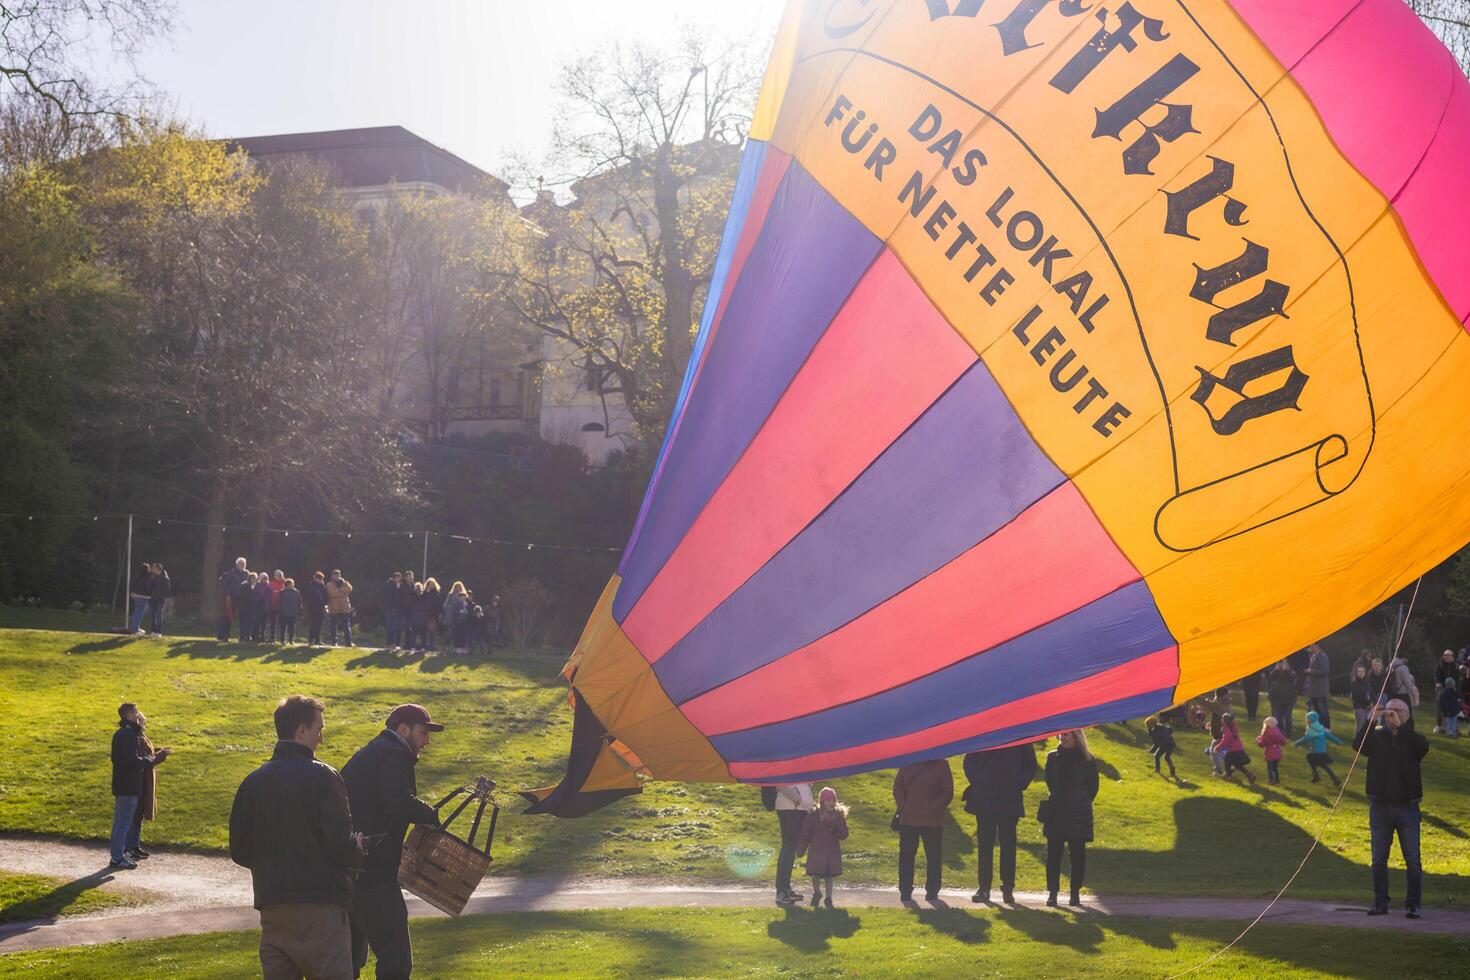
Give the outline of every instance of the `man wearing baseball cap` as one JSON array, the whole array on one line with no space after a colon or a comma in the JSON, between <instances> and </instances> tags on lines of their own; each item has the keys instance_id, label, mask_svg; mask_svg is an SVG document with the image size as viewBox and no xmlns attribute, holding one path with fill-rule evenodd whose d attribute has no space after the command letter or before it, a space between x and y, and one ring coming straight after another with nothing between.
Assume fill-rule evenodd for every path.
<instances>
[{"instance_id":1,"label":"man wearing baseball cap","mask_svg":"<svg viewBox=\"0 0 1470 980\"><path fill-rule=\"evenodd\" d=\"M413 966L406 907L396 876L409 823L440 826L435 809L416 797L415 765L421 752L429 745L431 733L442 731L445 726L433 722L428 711L418 704L402 704L390 711L384 729L348 760L341 773L347 787L355 829L365 834L369 849L354 893L351 914L353 966L358 974L366 964L369 946L377 958L377 976L382 980L409 978Z\"/></svg>"},{"instance_id":2,"label":"man wearing baseball cap","mask_svg":"<svg viewBox=\"0 0 1470 980\"><path fill-rule=\"evenodd\" d=\"M1387 863L1393 839L1396 833L1407 871L1406 901L1407 917L1417 919L1421 916L1422 886L1422 868L1420 852L1420 801L1423 795L1420 765L1429 748L1429 740L1415 731L1408 704L1396 697L1386 703L1381 715L1381 727L1365 725L1360 735L1362 755L1367 759L1366 791L1369 801L1371 864L1374 900L1368 915L1386 915L1389 910L1388 872Z\"/></svg>"}]
</instances>

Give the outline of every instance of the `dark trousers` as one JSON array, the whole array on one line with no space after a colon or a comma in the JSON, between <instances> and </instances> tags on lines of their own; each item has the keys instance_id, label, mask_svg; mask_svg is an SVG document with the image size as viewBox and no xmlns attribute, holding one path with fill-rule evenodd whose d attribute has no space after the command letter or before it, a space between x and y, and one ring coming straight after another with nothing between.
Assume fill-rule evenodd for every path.
<instances>
[{"instance_id":1,"label":"dark trousers","mask_svg":"<svg viewBox=\"0 0 1470 980\"><path fill-rule=\"evenodd\" d=\"M159 601L155 602L150 599L149 610L150 625L152 633L162 635L163 611L163 602Z\"/></svg>"},{"instance_id":2,"label":"dark trousers","mask_svg":"<svg viewBox=\"0 0 1470 980\"><path fill-rule=\"evenodd\" d=\"M1073 894L1079 893L1084 881L1086 862L1086 843L1080 840L1066 841L1055 839L1047 839L1046 866L1047 887L1050 894L1059 892L1063 848L1066 847L1070 855L1070 874L1069 879L1070 889Z\"/></svg>"},{"instance_id":3,"label":"dark trousers","mask_svg":"<svg viewBox=\"0 0 1470 980\"><path fill-rule=\"evenodd\" d=\"M1150 751L1155 761L1155 771L1160 772L1160 762L1167 762L1172 776L1176 771L1172 758L1174 748L1164 748L1160 746L1156 746Z\"/></svg>"},{"instance_id":4,"label":"dark trousers","mask_svg":"<svg viewBox=\"0 0 1470 980\"><path fill-rule=\"evenodd\" d=\"M1241 682L1248 720L1255 721L1258 713L1260 697L1260 684L1259 673Z\"/></svg>"},{"instance_id":5,"label":"dark trousers","mask_svg":"<svg viewBox=\"0 0 1470 980\"><path fill-rule=\"evenodd\" d=\"M238 626L239 624L239 632L238 636L239 642L249 642L255 640L255 633L254 616L252 612L242 610L239 615Z\"/></svg>"},{"instance_id":6,"label":"dark trousers","mask_svg":"<svg viewBox=\"0 0 1470 980\"><path fill-rule=\"evenodd\" d=\"M392 647L401 645L403 634L403 615L401 611L391 608L385 611L385 641L388 646Z\"/></svg>"},{"instance_id":7,"label":"dark trousers","mask_svg":"<svg viewBox=\"0 0 1470 980\"><path fill-rule=\"evenodd\" d=\"M1294 735L1292 717L1296 698L1285 699L1271 698L1272 715L1277 718L1279 726L1284 736L1291 739Z\"/></svg>"},{"instance_id":8,"label":"dark trousers","mask_svg":"<svg viewBox=\"0 0 1470 980\"><path fill-rule=\"evenodd\" d=\"M978 873L979 890L988 892L992 886L994 850L998 840L1000 851L1000 878L1002 889L1008 891L1014 889L1015 879L1018 817L993 817L977 815Z\"/></svg>"},{"instance_id":9,"label":"dark trousers","mask_svg":"<svg viewBox=\"0 0 1470 980\"><path fill-rule=\"evenodd\" d=\"M1306 757L1314 780L1318 780L1317 772L1319 768L1326 772L1335 784L1339 782L1332 768L1330 757L1327 753L1309 753Z\"/></svg>"},{"instance_id":10,"label":"dark trousers","mask_svg":"<svg viewBox=\"0 0 1470 980\"><path fill-rule=\"evenodd\" d=\"M282 642L295 643L295 630L296 616L283 616L280 617L280 638Z\"/></svg>"},{"instance_id":11,"label":"dark trousers","mask_svg":"<svg viewBox=\"0 0 1470 980\"><path fill-rule=\"evenodd\" d=\"M309 638L310 645L320 645L322 640L322 630L324 618L324 614L320 611L313 611L308 614Z\"/></svg>"},{"instance_id":12,"label":"dark trousers","mask_svg":"<svg viewBox=\"0 0 1470 980\"><path fill-rule=\"evenodd\" d=\"M1325 728L1331 728L1331 723L1329 709L1329 698L1325 697L1313 697L1308 699L1308 710L1317 712L1320 724Z\"/></svg>"},{"instance_id":13,"label":"dark trousers","mask_svg":"<svg viewBox=\"0 0 1470 980\"><path fill-rule=\"evenodd\" d=\"M798 810L776 810L780 828L781 844L777 862L776 891L778 897L791 889L791 879L800 832L805 818L805 812Z\"/></svg>"},{"instance_id":14,"label":"dark trousers","mask_svg":"<svg viewBox=\"0 0 1470 980\"><path fill-rule=\"evenodd\" d=\"M339 629L344 637L344 643L348 646L353 645L351 629L351 613L331 613L330 618L330 642L333 647L338 643Z\"/></svg>"},{"instance_id":15,"label":"dark trousers","mask_svg":"<svg viewBox=\"0 0 1470 980\"><path fill-rule=\"evenodd\" d=\"M941 887L942 865L942 827L919 827L901 826L899 833L899 857L898 866L900 895L906 899L912 896L917 850L922 840L926 868L925 891L926 897L936 897Z\"/></svg>"},{"instance_id":16,"label":"dark trousers","mask_svg":"<svg viewBox=\"0 0 1470 980\"><path fill-rule=\"evenodd\" d=\"M424 649L427 645L427 625L415 626L411 624L406 629L406 640L404 645L412 649L419 650Z\"/></svg>"},{"instance_id":17,"label":"dark trousers","mask_svg":"<svg viewBox=\"0 0 1470 980\"><path fill-rule=\"evenodd\" d=\"M359 887L350 910L353 970L360 973L367 961L369 947L376 958L376 976L381 980L406 980L412 973L412 952L406 907L401 891L396 883Z\"/></svg>"},{"instance_id":18,"label":"dark trousers","mask_svg":"<svg viewBox=\"0 0 1470 980\"><path fill-rule=\"evenodd\" d=\"M1268 778L1269 782L1273 784L1279 783L1279 773L1280 759L1267 759L1266 763Z\"/></svg>"},{"instance_id":19,"label":"dark trousers","mask_svg":"<svg viewBox=\"0 0 1470 980\"><path fill-rule=\"evenodd\" d=\"M1407 874L1406 905L1418 906L1421 902L1423 878L1420 851L1420 834L1421 816L1419 803L1389 804L1370 800L1371 869L1375 904L1387 905L1389 901L1387 862L1395 834L1397 835Z\"/></svg>"}]
</instances>

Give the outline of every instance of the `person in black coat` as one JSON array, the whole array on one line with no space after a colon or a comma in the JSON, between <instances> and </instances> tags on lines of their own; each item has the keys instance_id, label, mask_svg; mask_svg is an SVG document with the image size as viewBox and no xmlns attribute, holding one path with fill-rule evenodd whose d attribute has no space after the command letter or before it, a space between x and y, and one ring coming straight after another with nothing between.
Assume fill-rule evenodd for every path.
<instances>
[{"instance_id":1,"label":"person in black coat","mask_svg":"<svg viewBox=\"0 0 1470 980\"><path fill-rule=\"evenodd\" d=\"M1273 716L1277 718L1280 729L1288 739L1294 736L1292 715L1298 696L1298 676L1292 669L1288 660L1281 660L1267 675L1267 691Z\"/></svg>"},{"instance_id":2,"label":"person in black coat","mask_svg":"<svg viewBox=\"0 0 1470 980\"><path fill-rule=\"evenodd\" d=\"M221 574L218 580L218 585L222 599L217 635L220 642L229 641L231 630L232 612L238 617L237 600L239 588L249 575L246 559L242 556L236 559L234 565Z\"/></svg>"},{"instance_id":3,"label":"person in black coat","mask_svg":"<svg viewBox=\"0 0 1470 980\"><path fill-rule=\"evenodd\" d=\"M351 977L351 934L348 912L353 893L353 870L362 862L362 836L355 833L343 778L330 766L314 758L324 730L322 701L298 695L282 699L274 714L277 742L270 760L250 773L238 787L229 819L230 859L251 871L254 905L261 919L260 957L264 976Z\"/></svg>"},{"instance_id":4,"label":"person in black coat","mask_svg":"<svg viewBox=\"0 0 1470 980\"><path fill-rule=\"evenodd\" d=\"M327 602L324 573L316 571L311 582L308 583L304 595L304 607L308 619L309 633L309 643L312 647L321 645L322 640L321 636Z\"/></svg>"},{"instance_id":5,"label":"person in black coat","mask_svg":"<svg viewBox=\"0 0 1470 980\"><path fill-rule=\"evenodd\" d=\"M1257 717L1262 681L1262 671L1253 671L1238 682L1243 694L1248 720L1254 722Z\"/></svg>"},{"instance_id":6,"label":"person in black coat","mask_svg":"<svg viewBox=\"0 0 1470 980\"><path fill-rule=\"evenodd\" d=\"M164 607L167 600L171 595L171 581L162 563L153 563L152 574L148 586L149 601L150 631L154 637L161 637Z\"/></svg>"},{"instance_id":7,"label":"person in black coat","mask_svg":"<svg viewBox=\"0 0 1470 980\"><path fill-rule=\"evenodd\" d=\"M302 608L302 594L296 589L294 579L288 577L285 581L285 588L280 592L278 600L278 611L282 642L295 643L295 625Z\"/></svg>"},{"instance_id":8,"label":"person in black coat","mask_svg":"<svg viewBox=\"0 0 1470 980\"><path fill-rule=\"evenodd\" d=\"M110 748L112 793L115 799L114 816L110 838L110 868L117 870L131 870L137 866L127 855L140 849L134 817L143 791L142 782L148 770L162 763L172 752L168 748L149 754L143 753L140 746L141 727L137 720L137 708L133 703L124 703L118 707L120 722L112 737Z\"/></svg>"},{"instance_id":9,"label":"person in black coat","mask_svg":"<svg viewBox=\"0 0 1470 980\"><path fill-rule=\"evenodd\" d=\"M1422 784L1421 763L1430 748L1428 739L1415 731L1408 704L1399 699L1391 699L1383 709L1380 725L1363 727L1357 738L1367 762L1366 794L1369 800L1371 863L1374 901L1368 915L1385 915L1389 909L1387 860L1396 834L1406 868L1406 905L1408 918L1419 918L1422 898L1422 868L1420 842Z\"/></svg>"},{"instance_id":10,"label":"person in black coat","mask_svg":"<svg viewBox=\"0 0 1470 980\"><path fill-rule=\"evenodd\" d=\"M233 599L238 619L238 641L243 642L253 642L256 630L254 589L257 573L247 572L245 577L236 588Z\"/></svg>"},{"instance_id":11,"label":"person in black coat","mask_svg":"<svg viewBox=\"0 0 1470 980\"><path fill-rule=\"evenodd\" d=\"M342 770L356 825L369 841L368 854L354 894L351 914L353 966L360 973L367 960L369 946L377 958L377 976L383 980L397 980L411 976L412 956L405 903L396 877L409 823L439 826L436 810L416 797L415 765L421 752L429 745L431 732L442 731L444 726L433 722L425 708L407 703L392 710L383 730L349 760Z\"/></svg>"},{"instance_id":12,"label":"person in black coat","mask_svg":"<svg viewBox=\"0 0 1470 980\"><path fill-rule=\"evenodd\" d=\"M1050 796L1042 805L1041 820L1047 841L1046 868L1049 906L1057 907L1063 847L1069 852L1071 867L1069 882L1071 890L1070 906L1081 906L1080 892L1085 874L1085 844L1093 840L1093 803L1099 788L1098 766L1087 745L1085 735L1079 730L1060 732L1059 747L1047 755L1044 775Z\"/></svg>"},{"instance_id":13,"label":"person in black coat","mask_svg":"<svg viewBox=\"0 0 1470 980\"><path fill-rule=\"evenodd\" d=\"M402 573L395 571L383 587L383 599L385 619L385 641L388 648L396 650L402 645L405 625L405 616L408 600L411 595L411 586L405 587L403 580Z\"/></svg>"},{"instance_id":14,"label":"person in black coat","mask_svg":"<svg viewBox=\"0 0 1470 980\"><path fill-rule=\"evenodd\" d=\"M968 785L962 796L966 811L976 817L979 886L971 901L989 902L993 875L993 858L997 840L1000 848L1000 875L1003 903L1014 903L1017 823L1025 811L1023 793L1038 771L1033 746L1028 744L966 754L963 764Z\"/></svg>"}]
</instances>

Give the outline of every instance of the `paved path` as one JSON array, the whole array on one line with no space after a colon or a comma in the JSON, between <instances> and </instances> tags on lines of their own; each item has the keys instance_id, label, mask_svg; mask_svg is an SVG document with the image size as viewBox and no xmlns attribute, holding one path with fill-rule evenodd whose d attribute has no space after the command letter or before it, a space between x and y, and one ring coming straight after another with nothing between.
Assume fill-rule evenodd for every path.
<instances>
[{"instance_id":1,"label":"paved path","mask_svg":"<svg viewBox=\"0 0 1470 980\"><path fill-rule=\"evenodd\" d=\"M27 950L256 928L248 874L222 856L157 852L136 871L102 875L108 860L104 844L74 843L0 835L0 870L48 875L69 881L100 877L102 891L124 891L146 904L42 922L0 924L0 954ZM698 885L639 879L489 878L484 881L466 908L466 914L515 911L690 907L746 908L771 905L769 887ZM1436 934L1470 935L1470 912L1428 909L1425 920L1408 921L1398 912L1386 917L1367 918L1364 906L1284 899L1275 906L1266 920L1274 924L1350 926ZM1087 896L1083 914L1248 921L1260 913L1265 900L1131 896ZM839 888L839 903L849 907L901 907L896 889L856 886ZM947 888L936 905L971 908L968 891ZM437 916L443 914L412 896L408 907L413 916ZM1018 893L1019 906L1043 907L1043 893Z\"/></svg>"}]
</instances>

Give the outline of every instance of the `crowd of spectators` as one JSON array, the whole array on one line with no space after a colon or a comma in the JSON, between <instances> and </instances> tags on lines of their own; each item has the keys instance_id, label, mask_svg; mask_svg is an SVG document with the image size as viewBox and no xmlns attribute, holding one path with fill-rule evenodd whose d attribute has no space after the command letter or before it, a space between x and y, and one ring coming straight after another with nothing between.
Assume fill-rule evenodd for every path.
<instances>
[{"instance_id":1,"label":"crowd of spectators","mask_svg":"<svg viewBox=\"0 0 1470 980\"><path fill-rule=\"evenodd\" d=\"M336 568L329 575L316 570L302 589L280 568L271 573L251 571L242 556L218 579L223 602L217 629L218 640L225 642L233 635L239 642L284 644L298 642L297 623L305 616L305 643L315 646L326 645L356 646L352 631L358 608L354 605L354 585ZM489 655L500 641L501 601L497 595L481 603L462 581L453 581L446 592L433 576L417 581L414 571L394 571L380 589L386 649L431 652L442 650Z\"/></svg>"}]
</instances>

